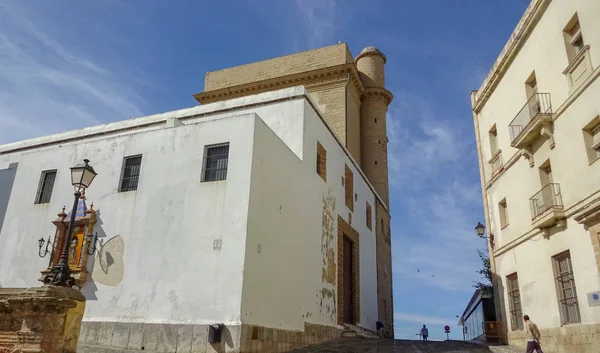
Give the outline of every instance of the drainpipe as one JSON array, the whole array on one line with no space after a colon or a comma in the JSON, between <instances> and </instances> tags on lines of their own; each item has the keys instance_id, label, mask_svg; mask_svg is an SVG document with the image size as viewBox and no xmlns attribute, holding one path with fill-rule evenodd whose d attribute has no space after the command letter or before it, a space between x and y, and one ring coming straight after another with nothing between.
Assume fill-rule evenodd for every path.
<instances>
[{"instance_id":1,"label":"drainpipe","mask_svg":"<svg viewBox=\"0 0 600 353\"><path fill-rule=\"evenodd\" d=\"M347 142L348 140L348 129L347 110L347 88L350 82L351 74L350 70L348 73L347 80L347 82L345 86L345 98L344 96L345 102L345 147L348 148Z\"/></svg>"}]
</instances>

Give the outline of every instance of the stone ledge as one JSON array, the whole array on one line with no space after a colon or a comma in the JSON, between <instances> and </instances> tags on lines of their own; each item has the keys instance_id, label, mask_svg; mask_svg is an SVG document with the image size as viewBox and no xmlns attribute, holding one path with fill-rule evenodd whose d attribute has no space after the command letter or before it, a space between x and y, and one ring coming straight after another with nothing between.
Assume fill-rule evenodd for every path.
<instances>
[{"instance_id":1,"label":"stone ledge","mask_svg":"<svg viewBox=\"0 0 600 353\"><path fill-rule=\"evenodd\" d=\"M596 353L600 352L600 323L594 324L586 324L568 325L560 327L540 329L541 337L541 346L545 353ZM524 331L512 331L508 333L509 345L524 348L526 345L527 338Z\"/></svg>"},{"instance_id":2,"label":"stone ledge","mask_svg":"<svg viewBox=\"0 0 600 353\"><path fill-rule=\"evenodd\" d=\"M77 350L80 353L90 353L94 352L109 353L132 353L136 352L153 353L195 353L218 352L246 353L255 352L286 352L290 350L326 342L332 339L340 338L343 330L337 327L312 324L306 323L304 331L294 331L243 324L239 326L225 326L220 343L212 344L208 342L208 325L178 324L158 324L107 322L84 322L82 326L81 337Z\"/></svg>"}]
</instances>

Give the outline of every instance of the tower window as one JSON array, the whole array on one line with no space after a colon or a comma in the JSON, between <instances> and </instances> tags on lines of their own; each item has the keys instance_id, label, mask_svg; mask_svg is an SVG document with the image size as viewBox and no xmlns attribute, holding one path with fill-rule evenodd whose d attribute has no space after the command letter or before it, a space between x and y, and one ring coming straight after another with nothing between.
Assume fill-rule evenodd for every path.
<instances>
[{"instance_id":1,"label":"tower window","mask_svg":"<svg viewBox=\"0 0 600 353\"><path fill-rule=\"evenodd\" d=\"M345 166L345 203L348 208L352 211L353 211L354 198L353 199L354 194L353 187L353 174L350 168L346 165Z\"/></svg>"},{"instance_id":2,"label":"tower window","mask_svg":"<svg viewBox=\"0 0 600 353\"><path fill-rule=\"evenodd\" d=\"M378 164L376 160L374 163L376 166Z\"/></svg>"},{"instance_id":3,"label":"tower window","mask_svg":"<svg viewBox=\"0 0 600 353\"><path fill-rule=\"evenodd\" d=\"M327 152L321 144L317 141L316 169L317 173L325 182L326 180L326 174L327 156Z\"/></svg>"},{"instance_id":4,"label":"tower window","mask_svg":"<svg viewBox=\"0 0 600 353\"><path fill-rule=\"evenodd\" d=\"M377 123L377 118L376 119L375 117L374 122Z\"/></svg>"}]
</instances>

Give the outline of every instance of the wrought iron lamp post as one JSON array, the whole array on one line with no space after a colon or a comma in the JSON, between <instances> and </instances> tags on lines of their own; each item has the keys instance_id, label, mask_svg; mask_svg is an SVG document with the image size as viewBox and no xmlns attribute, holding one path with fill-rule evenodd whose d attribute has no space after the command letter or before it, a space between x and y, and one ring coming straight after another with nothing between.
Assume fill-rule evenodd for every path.
<instances>
[{"instance_id":1,"label":"wrought iron lamp post","mask_svg":"<svg viewBox=\"0 0 600 353\"><path fill-rule=\"evenodd\" d=\"M61 255L57 265L52 270L49 280L49 284L59 286L71 287L75 284L74 280L70 275L70 271L68 263L68 253L75 221L77 210L78 202L81 195L81 191L89 186L97 174L89 164L89 159L83 159L84 163L81 163L76 166L71 168L71 174L72 184L75 190L73 207L71 213L67 232L64 241Z\"/></svg>"}]
</instances>

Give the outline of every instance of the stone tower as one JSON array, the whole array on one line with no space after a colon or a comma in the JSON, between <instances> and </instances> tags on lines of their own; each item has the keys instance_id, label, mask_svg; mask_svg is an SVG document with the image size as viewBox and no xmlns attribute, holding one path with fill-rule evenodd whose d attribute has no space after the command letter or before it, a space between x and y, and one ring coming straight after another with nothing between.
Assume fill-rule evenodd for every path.
<instances>
[{"instance_id":1,"label":"stone tower","mask_svg":"<svg viewBox=\"0 0 600 353\"><path fill-rule=\"evenodd\" d=\"M364 49L355 59L355 63L360 75L364 88L361 105L361 168L378 193L389 207L388 163L387 146L388 141L386 129L386 114L393 97L391 93L385 87L385 77L384 66L387 58L376 48L371 46Z\"/></svg>"},{"instance_id":2,"label":"stone tower","mask_svg":"<svg viewBox=\"0 0 600 353\"><path fill-rule=\"evenodd\" d=\"M204 92L193 95L201 105L300 85L304 86L317 106L327 124L361 169L379 196L374 205L375 215L379 323L383 326L381 330L384 337L394 338L392 280L391 239L389 200L386 118L387 109L393 98L391 93L385 89L385 77L384 66L387 58L375 47L366 47L357 57L353 57L346 43L338 44L266 60L209 72L205 75Z\"/></svg>"}]
</instances>

